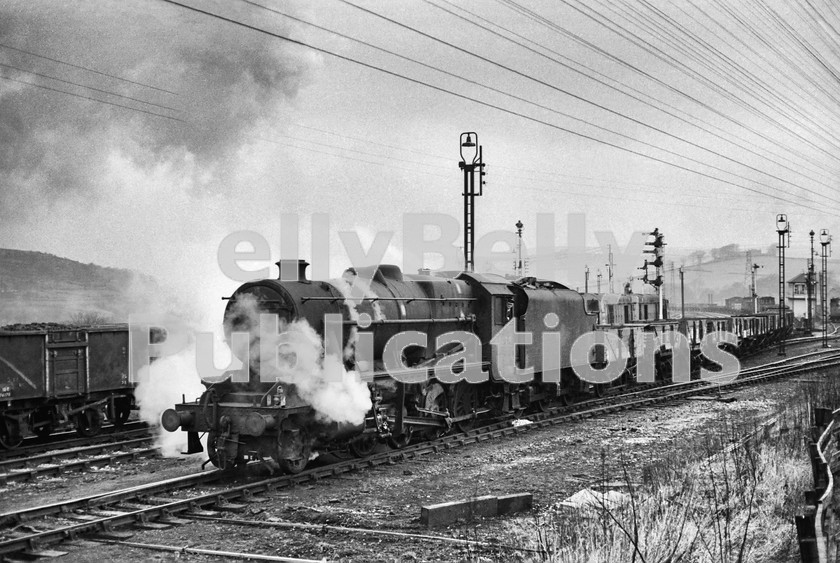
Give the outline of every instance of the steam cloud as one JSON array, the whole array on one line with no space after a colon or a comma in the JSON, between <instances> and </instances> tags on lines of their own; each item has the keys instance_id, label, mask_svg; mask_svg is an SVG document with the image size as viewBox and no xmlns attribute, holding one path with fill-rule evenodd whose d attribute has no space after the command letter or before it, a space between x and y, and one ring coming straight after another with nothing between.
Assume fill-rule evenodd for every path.
<instances>
[{"instance_id":1,"label":"steam cloud","mask_svg":"<svg viewBox=\"0 0 840 563\"><path fill-rule=\"evenodd\" d=\"M193 400L201 395L205 388L201 383L195 365L195 348L192 346L177 354L159 359L142 369L138 375L139 383L135 390L135 398L139 408L140 419L157 428L156 444L161 450L163 456L170 457L178 457L182 451L186 451L186 432L168 432L160 426L160 417L163 411L182 401L182 393L188 401Z\"/></svg>"},{"instance_id":2,"label":"steam cloud","mask_svg":"<svg viewBox=\"0 0 840 563\"><path fill-rule=\"evenodd\" d=\"M361 424L372 405L368 387L355 371L346 371L342 357L324 353L323 340L304 318L288 323L281 321L279 334L264 334L259 329L261 311L255 298L245 295L237 298L233 312L237 320L236 330L250 329L249 356L251 365L270 370L260 376L265 381L279 381L294 385L297 393L303 400L312 406L320 420L342 423ZM267 346L271 349L279 351L279 360L261 362L261 349ZM236 354L241 357L244 351L236 350ZM268 338L268 342L260 340Z\"/></svg>"}]
</instances>

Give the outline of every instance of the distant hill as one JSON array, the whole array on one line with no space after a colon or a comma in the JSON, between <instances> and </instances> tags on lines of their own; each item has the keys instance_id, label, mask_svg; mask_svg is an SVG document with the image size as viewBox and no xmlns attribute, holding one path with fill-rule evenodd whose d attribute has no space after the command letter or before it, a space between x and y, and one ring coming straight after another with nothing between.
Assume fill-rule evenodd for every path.
<instances>
[{"instance_id":1,"label":"distant hill","mask_svg":"<svg viewBox=\"0 0 840 563\"><path fill-rule=\"evenodd\" d=\"M687 303L709 303L711 294L711 301L722 306L725 299L731 297L748 296L750 280L745 251L736 251L719 256L705 255L706 261L699 261L704 257L698 256L688 257L685 261L685 298ZM775 252L752 250L751 262L760 266L756 273L757 295L762 296L771 296L778 299L778 258ZM828 288L830 297L840 296L840 261L828 259ZM785 266L785 282L807 270L807 259L786 257ZM679 299L679 274L675 272L673 285L670 272L666 272L666 297ZM818 257L815 264L815 272L821 272L821 262Z\"/></svg>"},{"instance_id":2,"label":"distant hill","mask_svg":"<svg viewBox=\"0 0 840 563\"><path fill-rule=\"evenodd\" d=\"M0 249L0 324L36 322L59 322L82 318L106 320L112 322L127 322L129 313L143 310L146 303L160 295L160 288L153 277L133 271L82 263L41 252Z\"/></svg>"}]
</instances>

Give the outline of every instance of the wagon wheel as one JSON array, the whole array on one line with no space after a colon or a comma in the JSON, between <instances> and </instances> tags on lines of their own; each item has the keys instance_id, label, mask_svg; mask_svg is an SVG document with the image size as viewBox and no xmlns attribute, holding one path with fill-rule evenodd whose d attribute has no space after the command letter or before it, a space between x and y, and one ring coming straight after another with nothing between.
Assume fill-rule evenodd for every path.
<instances>
[{"instance_id":1,"label":"wagon wheel","mask_svg":"<svg viewBox=\"0 0 840 563\"><path fill-rule=\"evenodd\" d=\"M610 385L604 384L593 384L593 391L594 395L598 398L603 398L605 395Z\"/></svg>"},{"instance_id":2,"label":"wagon wheel","mask_svg":"<svg viewBox=\"0 0 840 563\"><path fill-rule=\"evenodd\" d=\"M17 430L17 425L0 416L0 448L7 449L13 449L19 446L24 441Z\"/></svg>"},{"instance_id":3,"label":"wagon wheel","mask_svg":"<svg viewBox=\"0 0 840 563\"><path fill-rule=\"evenodd\" d=\"M373 453L377 445L377 439L375 434L365 434L355 439L348 444L348 447L352 455L359 458L364 458Z\"/></svg>"},{"instance_id":4,"label":"wagon wheel","mask_svg":"<svg viewBox=\"0 0 840 563\"><path fill-rule=\"evenodd\" d=\"M101 429L102 417L98 409L92 408L88 408L76 415L76 429L78 434L84 437L91 437L97 435Z\"/></svg>"},{"instance_id":5,"label":"wagon wheel","mask_svg":"<svg viewBox=\"0 0 840 563\"><path fill-rule=\"evenodd\" d=\"M455 385L452 394L451 404L454 418L472 413L479 408L479 398L477 390L473 385L462 381ZM475 418L460 421L455 424L458 430L462 432L466 432L474 428L477 422Z\"/></svg>"},{"instance_id":6,"label":"wagon wheel","mask_svg":"<svg viewBox=\"0 0 840 563\"><path fill-rule=\"evenodd\" d=\"M108 419L118 428L123 426L130 416L131 410L131 399L128 397L118 397L113 400L113 403L108 405Z\"/></svg>"}]
</instances>

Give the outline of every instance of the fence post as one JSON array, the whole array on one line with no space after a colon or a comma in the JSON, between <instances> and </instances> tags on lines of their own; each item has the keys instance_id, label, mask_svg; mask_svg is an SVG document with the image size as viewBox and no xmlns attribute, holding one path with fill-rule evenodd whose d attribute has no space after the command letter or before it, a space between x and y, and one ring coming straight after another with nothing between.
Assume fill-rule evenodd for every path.
<instances>
[{"instance_id":1,"label":"fence post","mask_svg":"<svg viewBox=\"0 0 840 563\"><path fill-rule=\"evenodd\" d=\"M818 563L818 551L816 542L815 523L814 513L809 514L799 515L795 517L796 528L802 563Z\"/></svg>"}]
</instances>

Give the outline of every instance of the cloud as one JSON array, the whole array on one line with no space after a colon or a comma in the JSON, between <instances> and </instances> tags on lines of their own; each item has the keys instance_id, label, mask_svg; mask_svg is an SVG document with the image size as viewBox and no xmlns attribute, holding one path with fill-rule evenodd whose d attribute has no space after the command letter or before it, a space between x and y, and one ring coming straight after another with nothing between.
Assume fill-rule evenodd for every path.
<instances>
[{"instance_id":1,"label":"cloud","mask_svg":"<svg viewBox=\"0 0 840 563\"><path fill-rule=\"evenodd\" d=\"M253 135L255 130L282 119L283 112L319 61L317 56L274 39L172 6L92 2L68 5L21 2L0 5L0 41L19 50L0 47L0 63L45 75L39 76L0 66L4 80L0 80L0 180L4 186L0 201L0 217L5 220L22 221L59 199L97 196L112 187L104 181L115 153L149 174L168 165L174 174L192 171L191 184L184 187L196 197L229 190L228 173L240 156L238 151ZM175 95L29 55L24 50L178 93ZM149 112L141 113L21 83L32 83ZM49 79L46 75L149 102L141 103ZM277 30L283 32L283 23L278 18Z\"/></svg>"}]
</instances>

